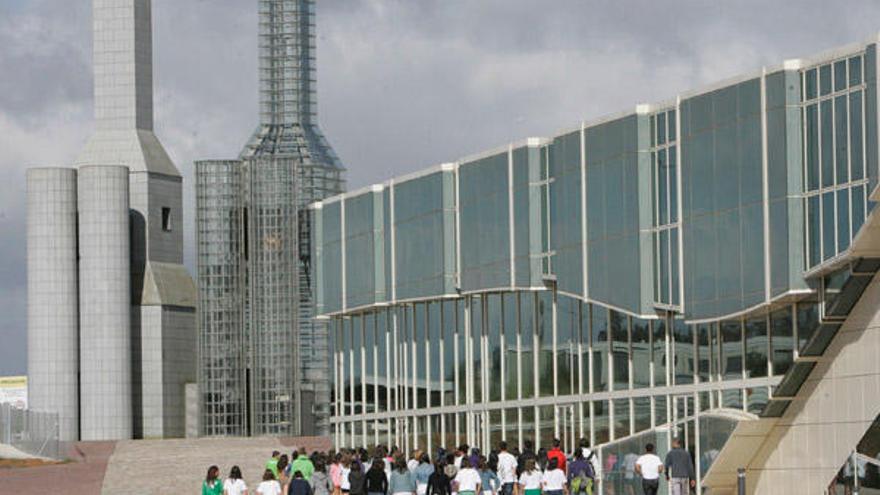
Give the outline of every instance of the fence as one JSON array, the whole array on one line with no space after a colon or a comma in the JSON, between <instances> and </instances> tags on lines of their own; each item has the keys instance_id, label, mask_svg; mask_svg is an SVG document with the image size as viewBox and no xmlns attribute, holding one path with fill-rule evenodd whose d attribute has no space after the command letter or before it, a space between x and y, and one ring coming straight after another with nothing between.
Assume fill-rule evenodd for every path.
<instances>
[{"instance_id":1,"label":"fence","mask_svg":"<svg viewBox=\"0 0 880 495\"><path fill-rule=\"evenodd\" d=\"M59 423L57 414L16 408L2 402L0 406L0 444L8 445L26 454L36 456L56 459L61 458L62 445L59 441Z\"/></svg>"}]
</instances>

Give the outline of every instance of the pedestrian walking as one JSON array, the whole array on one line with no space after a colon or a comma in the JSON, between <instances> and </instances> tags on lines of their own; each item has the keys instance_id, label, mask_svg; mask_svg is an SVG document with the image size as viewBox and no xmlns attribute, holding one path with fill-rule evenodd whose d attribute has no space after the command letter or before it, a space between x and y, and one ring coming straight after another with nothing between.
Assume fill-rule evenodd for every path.
<instances>
[{"instance_id":1,"label":"pedestrian walking","mask_svg":"<svg viewBox=\"0 0 880 495\"><path fill-rule=\"evenodd\" d=\"M533 457L526 460L519 478L520 494L523 495L541 495L542 490L543 474L536 466L536 461Z\"/></svg>"},{"instance_id":2,"label":"pedestrian walking","mask_svg":"<svg viewBox=\"0 0 880 495\"><path fill-rule=\"evenodd\" d=\"M553 441L552 448L548 451L547 456L548 460L556 459L558 468L564 472L566 471L566 457L565 453L561 450L561 443L559 439L554 439Z\"/></svg>"},{"instance_id":3,"label":"pedestrian walking","mask_svg":"<svg viewBox=\"0 0 880 495\"><path fill-rule=\"evenodd\" d=\"M549 459L547 465L547 469L542 476L542 488L544 495L568 495L567 482L566 476L563 470L559 468L558 460L554 457Z\"/></svg>"},{"instance_id":4,"label":"pedestrian walking","mask_svg":"<svg viewBox=\"0 0 880 495\"><path fill-rule=\"evenodd\" d=\"M415 495L416 491L416 485L414 475L408 470L406 458L398 457L395 462L389 483L389 495Z\"/></svg>"},{"instance_id":5,"label":"pedestrian walking","mask_svg":"<svg viewBox=\"0 0 880 495\"><path fill-rule=\"evenodd\" d=\"M426 495L451 495L452 491L451 482L452 484L452 479L447 475L446 462L441 460L436 463L433 473L429 476L427 491Z\"/></svg>"},{"instance_id":6,"label":"pedestrian walking","mask_svg":"<svg viewBox=\"0 0 880 495\"><path fill-rule=\"evenodd\" d=\"M388 495L388 480L384 468L384 460L380 458L376 458L373 462L370 468L366 474L365 487L368 495Z\"/></svg>"},{"instance_id":7,"label":"pedestrian walking","mask_svg":"<svg viewBox=\"0 0 880 495\"><path fill-rule=\"evenodd\" d=\"M334 487L330 478L326 471L326 464L322 457L318 456L313 463L315 470L309 480L313 495L331 495L334 489Z\"/></svg>"},{"instance_id":8,"label":"pedestrian walking","mask_svg":"<svg viewBox=\"0 0 880 495\"><path fill-rule=\"evenodd\" d=\"M574 453L574 457L568 465L568 482L571 495L592 495L595 477L595 473L592 463L585 458L583 448L577 448Z\"/></svg>"},{"instance_id":9,"label":"pedestrian walking","mask_svg":"<svg viewBox=\"0 0 880 495\"><path fill-rule=\"evenodd\" d=\"M290 482L287 487L283 492L286 495L312 495L312 490L309 481L305 480L302 471L296 470L293 474Z\"/></svg>"},{"instance_id":10,"label":"pedestrian walking","mask_svg":"<svg viewBox=\"0 0 880 495\"><path fill-rule=\"evenodd\" d=\"M517 460L512 454L508 452L508 446L505 440L499 443L499 450L497 468L497 472L501 485L501 495L513 495L517 479Z\"/></svg>"},{"instance_id":11,"label":"pedestrian walking","mask_svg":"<svg viewBox=\"0 0 880 495\"><path fill-rule=\"evenodd\" d=\"M461 460L461 466L453 482L459 495L480 495L481 478L477 470L472 467L469 458L463 457Z\"/></svg>"},{"instance_id":12,"label":"pedestrian walking","mask_svg":"<svg viewBox=\"0 0 880 495\"><path fill-rule=\"evenodd\" d=\"M657 495L659 488L660 475L664 469L663 461L654 452L654 444L648 443L645 447L645 453L638 458L635 464L635 472L642 477L642 490L645 495Z\"/></svg>"},{"instance_id":13,"label":"pedestrian walking","mask_svg":"<svg viewBox=\"0 0 880 495\"><path fill-rule=\"evenodd\" d=\"M480 456L478 466L478 470L480 477L480 482L482 495L496 495L500 489L501 485L500 480L496 472L491 469L485 456Z\"/></svg>"},{"instance_id":14,"label":"pedestrian walking","mask_svg":"<svg viewBox=\"0 0 880 495\"><path fill-rule=\"evenodd\" d=\"M280 495L283 493L280 485L271 469L267 468L264 472L261 483L257 486L256 493L259 495Z\"/></svg>"},{"instance_id":15,"label":"pedestrian walking","mask_svg":"<svg viewBox=\"0 0 880 495\"><path fill-rule=\"evenodd\" d=\"M419 464L414 468L413 473L416 479L417 495L426 495L430 476L434 471L434 466L430 463L430 459L427 453L421 453L418 460Z\"/></svg>"},{"instance_id":16,"label":"pedestrian walking","mask_svg":"<svg viewBox=\"0 0 880 495\"><path fill-rule=\"evenodd\" d=\"M236 465L232 467L228 478L223 482L223 495L247 495L247 486L243 479L239 466Z\"/></svg>"},{"instance_id":17,"label":"pedestrian walking","mask_svg":"<svg viewBox=\"0 0 880 495\"><path fill-rule=\"evenodd\" d=\"M349 491L350 495L366 495L365 490L365 475L362 470L362 466L359 460L355 460L351 464L349 476Z\"/></svg>"},{"instance_id":18,"label":"pedestrian walking","mask_svg":"<svg viewBox=\"0 0 880 495\"><path fill-rule=\"evenodd\" d=\"M692 458L689 453L681 447L681 441L676 438L672 440L672 449L667 453L664 465L667 480L669 484L669 495L689 495L690 489L696 486L695 472Z\"/></svg>"},{"instance_id":19,"label":"pedestrian walking","mask_svg":"<svg viewBox=\"0 0 880 495\"><path fill-rule=\"evenodd\" d=\"M222 495L223 491L223 484L219 478L220 472L218 466L214 465L209 467L204 481L202 487L202 495Z\"/></svg>"}]
</instances>

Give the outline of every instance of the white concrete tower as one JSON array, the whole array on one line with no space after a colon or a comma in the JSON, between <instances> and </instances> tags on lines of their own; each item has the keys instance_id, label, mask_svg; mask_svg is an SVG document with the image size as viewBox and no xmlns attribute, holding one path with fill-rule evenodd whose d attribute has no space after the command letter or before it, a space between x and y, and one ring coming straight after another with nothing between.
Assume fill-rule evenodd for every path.
<instances>
[{"instance_id":1,"label":"white concrete tower","mask_svg":"<svg viewBox=\"0 0 880 495\"><path fill-rule=\"evenodd\" d=\"M81 440L111 440L132 438L132 385L130 307L130 261L128 168L123 166L95 166L82 166L78 172L80 341Z\"/></svg>"},{"instance_id":2,"label":"white concrete tower","mask_svg":"<svg viewBox=\"0 0 880 495\"><path fill-rule=\"evenodd\" d=\"M35 168L27 171L27 261L28 285L28 396L30 407L36 410L57 412L59 416L59 438L63 441L74 441L79 438L78 365L78 280L77 257L77 175L75 170L68 168Z\"/></svg>"},{"instance_id":3,"label":"white concrete tower","mask_svg":"<svg viewBox=\"0 0 880 495\"><path fill-rule=\"evenodd\" d=\"M152 24L150 0L93 0L94 36L94 86L96 130L76 162L78 168L95 165L123 165L129 168L129 199L131 290L131 335L133 431L134 437L158 437L181 436L185 433L184 384L195 381L195 287L183 264L182 177L153 132Z\"/></svg>"}]
</instances>

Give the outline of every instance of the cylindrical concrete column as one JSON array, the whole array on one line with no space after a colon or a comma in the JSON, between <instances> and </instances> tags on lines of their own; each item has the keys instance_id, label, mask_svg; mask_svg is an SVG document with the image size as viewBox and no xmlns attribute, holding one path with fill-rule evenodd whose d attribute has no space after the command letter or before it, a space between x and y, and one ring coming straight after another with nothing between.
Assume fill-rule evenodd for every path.
<instances>
[{"instance_id":1,"label":"cylindrical concrete column","mask_svg":"<svg viewBox=\"0 0 880 495\"><path fill-rule=\"evenodd\" d=\"M78 365L78 286L77 263L77 172L71 168L35 168L27 170L27 234L28 326L28 393L29 407L34 410L56 412L59 419L60 441L75 441L79 440Z\"/></svg>"},{"instance_id":2,"label":"cylindrical concrete column","mask_svg":"<svg viewBox=\"0 0 880 495\"><path fill-rule=\"evenodd\" d=\"M81 434L82 440L107 440L128 439L132 437L132 390L130 306L129 168L122 166L83 166L78 173L80 321L80 346Z\"/></svg>"}]
</instances>

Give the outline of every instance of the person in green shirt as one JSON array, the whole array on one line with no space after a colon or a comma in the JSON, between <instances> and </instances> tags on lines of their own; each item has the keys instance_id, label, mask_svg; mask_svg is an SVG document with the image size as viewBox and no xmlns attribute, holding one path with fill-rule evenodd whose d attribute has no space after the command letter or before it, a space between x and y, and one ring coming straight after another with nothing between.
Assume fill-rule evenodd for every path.
<instances>
[{"instance_id":1,"label":"person in green shirt","mask_svg":"<svg viewBox=\"0 0 880 495\"><path fill-rule=\"evenodd\" d=\"M309 457L306 455L305 451L299 454L295 450L292 455L293 460L290 470L292 474L298 471L302 473L303 477L306 481L309 481L315 469L313 464Z\"/></svg>"},{"instance_id":2,"label":"person in green shirt","mask_svg":"<svg viewBox=\"0 0 880 495\"><path fill-rule=\"evenodd\" d=\"M278 479L278 462L281 455L279 451L273 451L272 456L267 462L265 467L273 473L275 479Z\"/></svg>"},{"instance_id":3,"label":"person in green shirt","mask_svg":"<svg viewBox=\"0 0 880 495\"><path fill-rule=\"evenodd\" d=\"M202 486L202 495L223 495L223 484L219 477L219 467L215 465L209 468L204 482Z\"/></svg>"}]
</instances>

